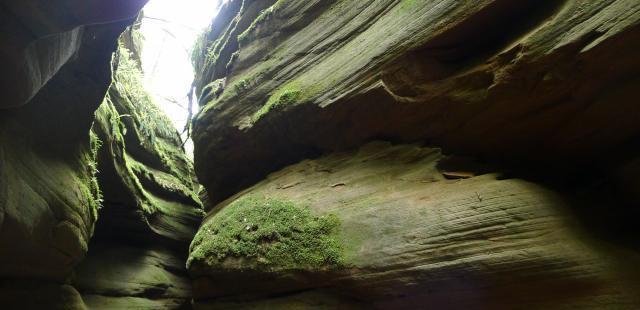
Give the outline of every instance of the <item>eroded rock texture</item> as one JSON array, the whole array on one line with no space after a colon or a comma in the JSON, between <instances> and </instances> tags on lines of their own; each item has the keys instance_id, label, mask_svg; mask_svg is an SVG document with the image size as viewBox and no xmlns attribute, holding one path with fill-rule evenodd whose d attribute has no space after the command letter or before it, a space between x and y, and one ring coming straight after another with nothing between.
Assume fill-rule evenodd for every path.
<instances>
[{"instance_id":1,"label":"eroded rock texture","mask_svg":"<svg viewBox=\"0 0 640 310\"><path fill-rule=\"evenodd\" d=\"M139 53L133 53L122 43L118 53L115 57L117 66L113 83L103 104L97 112L93 130L101 141L102 146L99 153L99 179L104 196L105 214L124 217L116 222L105 222L104 225L114 225L114 227L105 227L105 231L116 232L120 229L128 238L140 226L136 224L131 227L126 227L128 222L140 220L141 214L147 227L136 236L142 238L156 235L182 242L189 242L195 231L194 223L201 218L200 201L195 192L196 188L192 164L187 158L182 147L182 142L170 119L154 104L142 85L141 68L132 56ZM129 35L124 33L121 43Z\"/></svg>"},{"instance_id":2,"label":"eroded rock texture","mask_svg":"<svg viewBox=\"0 0 640 310\"><path fill-rule=\"evenodd\" d=\"M141 87L136 29L117 37L132 23L145 1L24 1L0 2L0 67L4 69L0 88L0 309L171 309L189 307L193 296L195 308L407 309L420 308L475 309L636 309L640 307L640 247L637 227L640 116L633 91L639 86L640 2L632 0L585 1L315 0L229 0L198 43L193 53L200 110L193 124L197 176L204 186L208 214L198 228L203 213L192 168L182 151L181 140Z\"/></svg>"},{"instance_id":3,"label":"eroded rock texture","mask_svg":"<svg viewBox=\"0 0 640 310\"><path fill-rule=\"evenodd\" d=\"M87 306L97 309L121 309L131 307L138 309L175 309L191 303L191 285L187 277L185 267L187 246L193 237L203 215L201 204L196 194L193 167L185 155L180 137L171 122L153 102L142 86L142 74L139 60L135 56L140 54L139 34L135 28L124 33L121 38L118 53L114 55L114 78L105 100L96 113L96 120L92 129L102 145L98 153L98 179L103 195L103 203L88 256L77 270L77 285Z\"/></svg>"},{"instance_id":4,"label":"eroded rock texture","mask_svg":"<svg viewBox=\"0 0 640 310\"><path fill-rule=\"evenodd\" d=\"M207 224L224 215L223 211L211 215L204 223L191 248L190 268L194 281L195 298L220 307L219 300L248 300L317 289L347 303L343 307L417 308L427 305L440 308L473 308L502 309L554 307L575 307L588 309L604 307L631 309L639 302L637 294L639 274L627 265L640 259L638 253L627 255L619 249L605 251L572 216L567 197L536 184L519 179L497 179L497 174L485 174L465 179L446 179L438 168L442 158L439 150L412 146L394 146L384 143L372 143L353 153L338 153L287 167L218 206L224 210L238 208L237 201L251 197L290 201L320 217L336 216L340 223L334 234L342 256L326 265L287 265L286 259L266 261L262 255L240 256L230 254L221 258L216 247L200 241L198 237L216 240L230 226L214 227ZM307 231L294 215L286 217L294 232L259 240L253 246L279 248L285 241ZM236 243L244 242L247 237L270 227L275 220L268 217L255 218L245 211L238 219L247 231ZM272 208L264 208L264 213L277 212ZM295 256L301 251L291 251L288 255ZM278 300L267 299L267 304ZM298 256L296 262L305 262Z\"/></svg>"},{"instance_id":5,"label":"eroded rock texture","mask_svg":"<svg viewBox=\"0 0 640 310\"><path fill-rule=\"evenodd\" d=\"M208 214L191 246L188 267L194 281L194 294L198 308L252 307L353 308L555 309L638 308L639 276L632 265L639 260L638 234L626 219L637 217L637 190L633 176L637 166L640 127L634 91L639 85L640 2L627 0L595 1L410 1L228 0L193 52L201 110L194 121L195 163L197 176L208 191ZM445 152L479 158L489 166L458 155L443 160L440 150L407 144L416 142L444 148ZM317 250L315 255L297 250L301 244ZM367 144L375 140L387 140L398 145ZM327 218L338 218L338 228L328 223ZM285 226L278 215L290 218L290 226Z\"/></svg>"},{"instance_id":6,"label":"eroded rock texture","mask_svg":"<svg viewBox=\"0 0 640 310\"><path fill-rule=\"evenodd\" d=\"M2 24L0 63L5 70L0 85L4 98L0 104L0 199L0 309L175 309L188 305L191 297L191 284L186 275L185 265L187 248L202 217L201 204L197 196L192 165L185 156L179 136L168 119L155 107L142 87L139 63L139 37L135 29L119 35L132 23L145 1L66 1L51 3L40 1L23 1L0 4ZM112 82L112 64L116 72Z\"/></svg>"},{"instance_id":7,"label":"eroded rock texture","mask_svg":"<svg viewBox=\"0 0 640 310\"><path fill-rule=\"evenodd\" d=\"M628 146L637 144L638 122L633 91L638 85L639 2L630 0L604 1L317 1L246 1L229 1L215 20L194 58L199 72L200 103L203 107L195 123L196 168L200 181L206 186L213 201L218 201L259 180L270 171L319 152L355 147L370 139L383 138L398 141L427 141L450 150L517 162L525 160L535 164L573 164L598 162L628 156Z\"/></svg>"},{"instance_id":8,"label":"eroded rock texture","mask_svg":"<svg viewBox=\"0 0 640 310\"><path fill-rule=\"evenodd\" d=\"M111 81L110 61L119 35L132 20L143 1L128 1L128 6L105 6L96 2L3 1L0 5L0 45L0 66L3 70L0 86L3 96L0 102L0 277L0 306L9 309L70 309L83 307L79 294L72 286L66 285L73 269L85 256L96 219L100 197L96 180L95 144L89 133L94 114Z\"/></svg>"},{"instance_id":9,"label":"eroded rock texture","mask_svg":"<svg viewBox=\"0 0 640 310\"><path fill-rule=\"evenodd\" d=\"M100 48L99 44L113 43L113 35L122 32L122 25L130 24L147 0L88 1L70 0L56 1L29 0L25 1L2 1L2 32L0 39L3 50L0 56L0 65L5 71L0 82L0 88L4 95L0 108L23 106L44 88L51 79L55 77L66 64L76 62L76 56L93 49L93 53L108 55L113 49ZM86 71L90 77L93 67L85 65L75 66L79 73ZM105 32L104 28L116 28L110 35Z\"/></svg>"}]
</instances>

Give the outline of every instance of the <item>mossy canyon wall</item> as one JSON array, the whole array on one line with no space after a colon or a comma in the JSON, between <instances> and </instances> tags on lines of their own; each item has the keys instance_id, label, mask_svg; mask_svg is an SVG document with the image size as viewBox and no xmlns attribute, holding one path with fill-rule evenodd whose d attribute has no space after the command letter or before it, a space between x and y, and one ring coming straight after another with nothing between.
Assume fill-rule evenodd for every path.
<instances>
[{"instance_id":1,"label":"mossy canyon wall","mask_svg":"<svg viewBox=\"0 0 640 310\"><path fill-rule=\"evenodd\" d=\"M582 1L316 0L228 0L192 50L199 110L192 123L195 163L186 159L178 133L142 88L136 20L144 1L30 1L0 3L3 78L0 82L0 235L0 308L5 309L632 309L640 308L640 232L635 225L640 215L640 111L635 90L640 86L640 2L633 0Z\"/></svg>"},{"instance_id":2,"label":"mossy canyon wall","mask_svg":"<svg viewBox=\"0 0 640 310\"><path fill-rule=\"evenodd\" d=\"M134 24L145 1L118 1L107 4L67 1L53 6L35 0L21 3L3 4L2 18L16 24L2 25L26 29L3 32L3 46L16 47L20 40L33 40L23 48L3 55L2 63L24 64L16 77L1 86L6 95L1 116L0 215L0 309L167 309L188 307L191 301L191 286L185 267L188 247L203 216L192 164L185 155L180 137L168 118L154 105L143 87L140 60L139 22ZM56 26L58 16L63 23L73 19L77 24ZM34 92L34 97L22 102L23 94ZM85 15L98 19L84 21ZM41 38L36 30L44 31Z\"/></svg>"}]
</instances>

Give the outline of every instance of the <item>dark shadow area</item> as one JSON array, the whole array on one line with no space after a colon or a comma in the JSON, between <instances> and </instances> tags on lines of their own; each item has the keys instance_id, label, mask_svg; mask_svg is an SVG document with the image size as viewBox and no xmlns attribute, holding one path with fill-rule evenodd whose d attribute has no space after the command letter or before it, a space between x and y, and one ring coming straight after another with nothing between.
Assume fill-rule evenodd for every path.
<instances>
[{"instance_id":1,"label":"dark shadow area","mask_svg":"<svg viewBox=\"0 0 640 310\"><path fill-rule=\"evenodd\" d=\"M470 17L429 41L429 43L409 56L419 64L428 65L421 70L429 76L430 80L437 80L451 75L456 72L483 62L532 30L555 14L565 1L544 1L528 0L518 1L503 0L495 1ZM438 66L428 64L434 61ZM425 64L419 60L429 60Z\"/></svg>"}]
</instances>

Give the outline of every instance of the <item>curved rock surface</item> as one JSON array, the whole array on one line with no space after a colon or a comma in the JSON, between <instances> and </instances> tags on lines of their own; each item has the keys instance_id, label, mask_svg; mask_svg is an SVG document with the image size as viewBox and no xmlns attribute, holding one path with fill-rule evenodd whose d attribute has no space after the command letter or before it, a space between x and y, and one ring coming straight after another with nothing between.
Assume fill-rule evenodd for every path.
<instances>
[{"instance_id":1,"label":"curved rock surface","mask_svg":"<svg viewBox=\"0 0 640 310\"><path fill-rule=\"evenodd\" d=\"M2 51L0 55L0 65L4 70L0 83L3 99L0 105L0 266L0 304L3 308L24 309L60 308L64 309L83 308L79 293L71 286L67 285L73 269L85 256L94 229L100 197L96 180L95 141L89 134L94 112L98 107L111 81L111 54L116 48L117 38L134 17L122 7L112 7L111 14L99 19L68 18L70 14L95 14L97 1L88 2L72 11L63 9L62 3L49 3L45 1L3 1L0 10ZM65 1L65 4L79 4L79 1ZM36 299L30 294L36 294L42 298Z\"/></svg>"},{"instance_id":2,"label":"curved rock surface","mask_svg":"<svg viewBox=\"0 0 640 310\"><path fill-rule=\"evenodd\" d=\"M3 1L0 16L2 20L2 32L0 39L3 50L0 56L0 65L5 71L0 80L0 89L4 95L0 108L23 106L28 102L67 64L79 71L91 75L92 66L77 65L76 58L80 55L91 51L91 45L97 43L113 43L113 38L102 37L100 29L107 28L112 24L123 21L130 24L147 0L88 1L68 0L54 2L38 0L26 0L24 1ZM105 49L99 52L109 55L113 50ZM114 34L119 34L124 29L120 28Z\"/></svg>"},{"instance_id":3,"label":"curved rock surface","mask_svg":"<svg viewBox=\"0 0 640 310\"><path fill-rule=\"evenodd\" d=\"M127 48L122 41L117 57L114 81L102 105L96 114L96 121L92 129L101 141L102 146L98 155L98 178L103 192L105 208L101 212L101 216L115 218L100 222L105 233L123 234L124 238L131 238L133 233L139 232L137 238L152 238L154 235L184 243L190 242L203 214L200 201L197 195L192 164L187 158L182 146L182 142L170 119L158 108L143 88L141 68L132 56L140 53L134 48Z\"/></svg>"},{"instance_id":4,"label":"curved rock surface","mask_svg":"<svg viewBox=\"0 0 640 310\"><path fill-rule=\"evenodd\" d=\"M190 272L193 277L195 298L214 308L226 299L240 301L255 298L269 298L255 305L269 305L271 298L301 291L321 289L338 299L349 301L344 308L364 306L389 309L413 309L427 305L438 308L457 309L481 308L500 309L558 307L586 309L607 308L631 309L640 302L636 293L640 285L637 272L627 268L640 260L640 255L627 253L622 248L605 250L572 216L567 197L537 184L519 179L503 179L494 174L486 174L464 179L446 179L439 169L442 157L439 150L408 145L392 146L386 143L373 143L365 146L356 152L332 154L315 160L306 160L269 175L265 180L220 204L204 222L191 248ZM248 196L288 201L310 209L316 216L336 216L340 223L336 235L341 251L340 262L317 267L284 265L279 261L265 262L263 256L229 254L221 258L215 248L199 239L217 240L231 224L220 227L207 225L226 215L227 209L239 208L237 201ZM293 229L292 236L283 235L275 228L278 218L266 216L256 219L247 212L239 220L247 232L238 235L236 243L241 243L265 229L273 229L278 236L256 241L255 247L279 247L287 239L306 229L294 217L287 219ZM264 209L265 214L277 210L272 207ZM300 252L292 251L288 255L295 256Z\"/></svg>"},{"instance_id":5,"label":"curved rock surface","mask_svg":"<svg viewBox=\"0 0 640 310\"><path fill-rule=\"evenodd\" d=\"M562 167L629 157L628 147L638 143L638 114L633 112L640 64L636 55L639 40L640 4L632 0L592 1L571 0L561 1L422 1L303 1L293 0L265 1L237 0L228 2L203 38L194 56L202 109L195 122L194 131L196 172L214 202L218 202L283 166L318 153L356 147L368 141L381 138L396 141L427 141L453 151L473 154L504 161L555 164Z\"/></svg>"},{"instance_id":6,"label":"curved rock surface","mask_svg":"<svg viewBox=\"0 0 640 310\"><path fill-rule=\"evenodd\" d=\"M86 259L77 270L77 279L75 285L80 290L84 303L91 309L175 309L184 308L189 305L191 297L191 285L184 268L184 258L179 252L156 245L128 245L124 242L103 243L93 243Z\"/></svg>"},{"instance_id":7,"label":"curved rock surface","mask_svg":"<svg viewBox=\"0 0 640 310\"><path fill-rule=\"evenodd\" d=\"M127 49L138 51L139 35L129 30L121 40L120 54L114 63L116 73L112 84L112 55L118 46L118 37L133 21L144 1L86 2L70 1L56 2L55 7L40 0L1 4L2 27L0 63L6 71L0 84L5 99L1 104L0 120L0 309L122 309L131 306L140 309L175 309L189 304L191 289L184 266L186 249L194 234L203 214L196 190L192 165L186 157L179 136L168 119L153 104L142 88L139 61L131 57ZM109 87L107 99L101 104Z\"/></svg>"},{"instance_id":8,"label":"curved rock surface","mask_svg":"<svg viewBox=\"0 0 640 310\"><path fill-rule=\"evenodd\" d=\"M629 219L637 208L633 177L637 161L640 129L634 90L639 84L640 2L627 0L595 1L450 1L230 0L200 39L193 54L201 110L194 121L195 171L207 191L209 213L191 245L188 269L194 280L195 305L204 309L237 305L245 307L296 304L300 291L333 297L345 308L421 308L554 309L637 308L638 275L634 270L639 248ZM406 145L415 142L442 147L449 154L471 156L494 164L488 166L458 155L444 159L437 149ZM497 165L529 180L495 174ZM391 141L400 145L369 144L374 140ZM312 307L314 298L301 297Z\"/></svg>"},{"instance_id":9,"label":"curved rock surface","mask_svg":"<svg viewBox=\"0 0 640 310\"><path fill-rule=\"evenodd\" d=\"M77 268L75 283L88 307L98 309L120 309L130 307L138 309L176 309L188 305L191 298L191 284L188 279L185 267L187 245L192 239L203 216L202 206L196 192L193 168L184 151L179 135L166 115L158 108L144 89L140 61L136 57L141 51L138 29L134 28L125 32L120 39L118 52L114 56L114 78L105 100L96 113L96 119L92 129L101 145L98 155L98 181L103 194L103 205L100 210L95 235L90 244L89 256Z\"/></svg>"},{"instance_id":10,"label":"curved rock surface","mask_svg":"<svg viewBox=\"0 0 640 310\"><path fill-rule=\"evenodd\" d=\"M640 148L640 116L637 112L635 90L640 84L640 2L633 0L586 1L322 0L228 0L192 52L200 110L193 123L196 176L173 126L153 104L141 85L140 40L135 27L117 39L135 19L146 0L62 0L58 1L28 0L0 2L0 90L4 96L0 104L0 308L5 309L337 309L420 309L636 309L640 307L640 242L636 226Z\"/></svg>"}]
</instances>

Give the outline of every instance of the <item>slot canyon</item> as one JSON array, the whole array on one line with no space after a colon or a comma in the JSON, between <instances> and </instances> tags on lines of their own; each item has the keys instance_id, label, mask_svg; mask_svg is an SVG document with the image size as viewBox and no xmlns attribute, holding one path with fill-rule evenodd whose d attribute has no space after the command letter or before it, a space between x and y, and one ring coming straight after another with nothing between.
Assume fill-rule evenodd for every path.
<instances>
[{"instance_id":1,"label":"slot canyon","mask_svg":"<svg viewBox=\"0 0 640 310\"><path fill-rule=\"evenodd\" d=\"M640 0L201 0L217 4L188 49L194 76L179 82L191 85L185 129L177 127L144 82L149 73L142 57L148 44L141 30L148 0L1 0L0 101L0 309L572 309L640 309L640 102L634 91L640 89Z\"/></svg>"}]
</instances>

